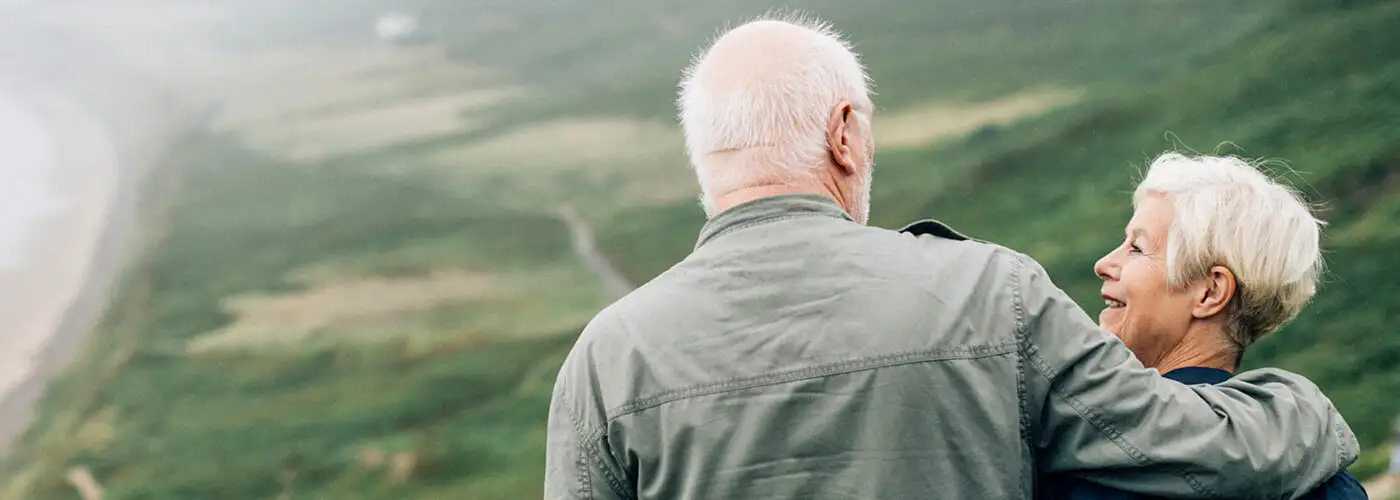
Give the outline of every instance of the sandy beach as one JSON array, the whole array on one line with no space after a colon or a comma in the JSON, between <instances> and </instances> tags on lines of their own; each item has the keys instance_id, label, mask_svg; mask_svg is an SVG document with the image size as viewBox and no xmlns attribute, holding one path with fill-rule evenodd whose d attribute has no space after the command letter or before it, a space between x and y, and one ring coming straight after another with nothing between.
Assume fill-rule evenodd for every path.
<instances>
[{"instance_id":1,"label":"sandy beach","mask_svg":"<svg viewBox=\"0 0 1400 500\"><path fill-rule=\"evenodd\" d=\"M25 119L42 127L48 140L31 138L49 151L36 158L49 164L42 166L45 182L58 201L53 210L34 220L16 247L6 248L9 265L0 266L0 370L0 458L29 422L45 383L60 371L71 358L99 315L115 271L115 259L106 253L120 247L112 244L118 227L112 223L112 213L118 199L117 148L99 121L74 101L35 85L0 82L0 98L9 102L12 113L16 104L28 113Z\"/></svg>"}]
</instances>

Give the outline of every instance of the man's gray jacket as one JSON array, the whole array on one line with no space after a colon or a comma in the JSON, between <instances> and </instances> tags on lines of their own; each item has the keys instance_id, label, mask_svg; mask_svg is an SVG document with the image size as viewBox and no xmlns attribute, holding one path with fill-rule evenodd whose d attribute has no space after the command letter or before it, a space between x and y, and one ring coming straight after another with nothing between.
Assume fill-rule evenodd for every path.
<instances>
[{"instance_id":1,"label":"man's gray jacket","mask_svg":"<svg viewBox=\"0 0 1400 500\"><path fill-rule=\"evenodd\" d=\"M831 199L814 195L784 195L756 200L723 212L706 224L695 250L686 259L598 314L582 333L559 373L549 412L545 498L753 499L758 498L1031 498L1037 473L1072 473L1118 489L1175 497L1288 498L1304 493L1356 460L1356 437L1320 390L1302 377L1272 369L1248 371L1219 386L1185 386L1145 369L1115 337L1103 331L1026 256L993 244L971 240L931 220L896 232L857 224Z\"/></svg>"}]
</instances>

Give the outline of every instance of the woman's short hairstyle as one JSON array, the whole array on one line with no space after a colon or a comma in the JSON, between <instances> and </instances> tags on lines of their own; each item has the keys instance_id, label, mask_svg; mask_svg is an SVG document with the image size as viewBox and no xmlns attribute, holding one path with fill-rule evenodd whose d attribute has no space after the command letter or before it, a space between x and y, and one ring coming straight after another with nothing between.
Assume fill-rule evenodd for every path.
<instances>
[{"instance_id":1,"label":"woman's short hairstyle","mask_svg":"<svg viewBox=\"0 0 1400 500\"><path fill-rule=\"evenodd\" d=\"M1167 268L1169 285L1178 289L1207 274L1212 266L1221 265L1234 272L1237 289L1226 311L1228 339L1241 350L1297 317L1304 305L1313 297L1323 266L1320 248L1320 232L1324 222L1316 218L1299 193L1289 186L1272 180L1251 163L1232 156L1189 156L1168 152L1156 158L1134 192L1134 207L1144 197L1157 193L1172 202L1175 212L1167 240Z\"/></svg>"}]
</instances>

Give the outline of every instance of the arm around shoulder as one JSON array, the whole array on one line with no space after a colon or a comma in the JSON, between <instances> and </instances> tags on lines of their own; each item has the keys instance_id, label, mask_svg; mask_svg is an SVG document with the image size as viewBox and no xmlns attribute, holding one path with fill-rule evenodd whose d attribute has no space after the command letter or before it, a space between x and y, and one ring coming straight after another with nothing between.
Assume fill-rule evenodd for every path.
<instances>
[{"instance_id":1,"label":"arm around shoulder","mask_svg":"<svg viewBox=\"0 0 1400 500\"><path fill-rule=\"evenodd\" d=\"M1358 450L1355 436L1329 401L1313 383L1298 375L1271 369L1248 371L1219 386L1188 386L1165 379L1142 366L1120 340L1099 328L1067 295L1050 281L1042 267L1027 256L1015 254L1013 285L1018 334L1024 361L1023 380L1031 436L1036 437L1040 464L1051 473L1070 473L1107 486L1139 493L1175 497L1296 498L1336 474L1356 459Z\"/></svg>"}]
</instances>

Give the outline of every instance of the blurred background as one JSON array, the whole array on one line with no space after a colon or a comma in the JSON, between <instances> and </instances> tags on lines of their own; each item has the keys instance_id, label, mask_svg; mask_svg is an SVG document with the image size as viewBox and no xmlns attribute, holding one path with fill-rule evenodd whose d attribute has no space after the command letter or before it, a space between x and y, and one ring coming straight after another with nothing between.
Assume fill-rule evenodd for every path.
<instances>
[{"instance_id":1,"label":"blurred background","mask_svg":"<svg viewBox=\"0 0 1400 500\"><path fill-rule=\"evenodd\" d=\"M782 3L729 0L5 0L0 2L0 455L0 499L317 499L540 498L548 399L557 368L581 328L601 307L686 256L703 221L672 103L682 67L719 29L776 8L800 9L835 22L864 56L876 85L878 152L872 224L891 228L928 216L1033 255L1083 306L1101 307L1091 263L1118 243L1130 210L1130 190L1149 158L1169 149L1276 159L1276 175L1304 191L1326 221L1327 282L1300 319L1247 352L1246 368L1276 366L1306 374L1328 392L1363 442L1363 458L1351 468L1380 498L1400 392L1400 265L1400 0L792 0Z\"/></svg>"}]
</instances>

